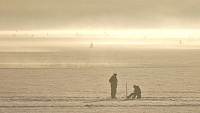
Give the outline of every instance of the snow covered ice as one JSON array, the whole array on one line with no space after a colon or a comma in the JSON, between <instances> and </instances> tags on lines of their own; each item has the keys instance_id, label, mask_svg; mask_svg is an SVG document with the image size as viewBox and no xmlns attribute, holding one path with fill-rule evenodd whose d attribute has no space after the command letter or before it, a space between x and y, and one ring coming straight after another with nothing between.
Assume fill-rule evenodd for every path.
<instances>
[{"instance_id":1,"label":"snow covered ice","mask_svg":"<svg viewBox=\"0 0 200 113\"><path fill-rule=\"evenodd\" d=\"M72 112L85 112L89 113L104 112L114 113L119 112L139 112L144 113L148 112L161 113L177 112L186 113L190 112L197 113L200 111L200 84L199 74L200 50L198 47L194 48L176 47L178 48L168 48L164 47L158 48L146 48L138 46L119 47L107 46L105 47L102 45L91 49L87 47L77 48L66 48L61 51L36 51L6 52L4 51L0 52L0 106L0 113L24 113L28 112L31 113L40 112L44 113L55 112L59 113ZM110 86L109 79L113 73L117 73L118 83L117 93L116 95L117 99L110 99ZM128 84L128 94L132 93L134 84L139 85L142 91L142 99L134 99L126 100L126 81Z\"/></svg>"}]
</instances>

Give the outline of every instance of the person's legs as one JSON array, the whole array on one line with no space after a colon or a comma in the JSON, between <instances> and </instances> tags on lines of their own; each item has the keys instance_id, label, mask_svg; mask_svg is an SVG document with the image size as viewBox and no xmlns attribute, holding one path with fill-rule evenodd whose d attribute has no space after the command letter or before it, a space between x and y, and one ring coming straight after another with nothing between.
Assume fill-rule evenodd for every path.
<instances>
[{"instance_id":1,"label":"person's legs","mask_svg":"<svg viewBox=\"0 0 200 113\"><path fill-rule=\"evenodd\" d=\"M128 99L135 94L133 93L132 93L128 96L127 97Z\"/></svg>"},{"instance_id":2,"label":"person's legs","mask_svg":"<svg viewBox=\"0 0 200 113\"><path fill-rule=\"evenodd\" d=\"M116 98L116 89L115 87L113 94L113 98Z\"/></svg>"},{"instance_id":3,"label":"person's legs","mask_svg":"<svg viewBox=\"0 0 200 113\"><path fill-rule=\"evenodd\" d=\"M132 98L135 99L136 95L134 92Z\"/></svg>"},{"instance_id":4,"label":"person's legs","mask_svg":"<svg viewBox=\"0 0 200 113\"><path fill-rule=\"evenodd\" d=\"M113 89L111 87L111 98L113 98Z\"/></svg>"},{"instance_id":5,"label":"person's legs","mask_svg":"<svg viewBox=\"0 0 200 113\"><path fill-rule=\"evenodd\" d=\"M116 95L116 88L111 88L111 97L112 99L117 97L115 97Z\"/></svg>"}]
</instances>

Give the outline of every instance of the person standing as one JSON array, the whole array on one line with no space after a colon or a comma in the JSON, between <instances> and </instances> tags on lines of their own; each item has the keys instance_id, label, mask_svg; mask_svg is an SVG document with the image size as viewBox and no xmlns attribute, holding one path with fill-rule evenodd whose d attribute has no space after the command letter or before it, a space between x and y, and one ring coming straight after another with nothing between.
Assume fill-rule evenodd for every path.
<instances>
[{"instance_id":1,"label":"person standing","mask_svg":"<svg viewBox=\"0 0 200 113\"><path fill-rule=\"evenodd\" d=\"M118 81L117 79L117 75L115 72L113 75L109 80L109 81L111 84L111 97L112 99L116 99L117 85Z\"/></svg>"}]
</instances>

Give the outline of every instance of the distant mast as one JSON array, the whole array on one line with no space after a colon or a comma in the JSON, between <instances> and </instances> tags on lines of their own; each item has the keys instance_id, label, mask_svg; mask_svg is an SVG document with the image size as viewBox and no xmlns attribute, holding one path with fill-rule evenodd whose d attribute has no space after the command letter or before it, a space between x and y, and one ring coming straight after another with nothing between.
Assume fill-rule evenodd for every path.
<instances>
[{"instance_id":1,"label":"distant mast","mask_svg":"<svg viewBox=\"0 0 200 113\"><path fill-rule=\"evenodd\" d=\"M90 46L90 48L93 48L93 43L91 43Z\"/></svg>"},{"instance_id":2,"label":"distant mast","mask_svg":"<svg viewBox=\"0 0 200 113\"><path fill-rule=\"evenodd\" d=\"M179 44L183 44L181 40L179 40Z\"/></svg>"}]
</instances>

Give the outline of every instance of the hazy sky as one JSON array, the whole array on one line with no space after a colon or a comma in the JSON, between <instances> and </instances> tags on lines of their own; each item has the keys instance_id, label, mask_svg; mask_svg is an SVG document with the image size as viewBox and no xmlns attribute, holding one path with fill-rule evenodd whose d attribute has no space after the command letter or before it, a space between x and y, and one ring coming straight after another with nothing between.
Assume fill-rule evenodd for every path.
<instances>
[{"instance_id":1,"label":"hazy sky","mask_svg":"<svg viewBox=\"0 0 200 113\"><path fill-rule=\"evenodd\" d=\"M200 29L200 0L0 0L0 30L41 30L78 29L141 29L139 30L146 29Z\"/></svg>"}]
</instances>

